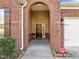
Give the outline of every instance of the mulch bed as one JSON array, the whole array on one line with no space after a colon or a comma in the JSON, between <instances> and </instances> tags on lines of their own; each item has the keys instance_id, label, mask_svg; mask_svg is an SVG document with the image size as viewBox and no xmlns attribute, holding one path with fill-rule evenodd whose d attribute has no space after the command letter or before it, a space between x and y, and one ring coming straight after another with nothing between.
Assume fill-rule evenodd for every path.
<instances>
[{"instance_id":1,"label":"mulch bed","mask_svg":"<svg viewBox=\"0 0 79 59\"><path fill-rule=\"evenodd\" d=\"M19 55L17 59L21 59L25 52L26 51L21 51L20 50Z\"/></svg>"},{"instance_id":2,"label":"mulch bed","mask_svg":"<svg viewBox=\"0 0 79 59\"><path fill-rule=\"evenodd\" d=\"M71 57L72 55L69 51L64 53L63 55L62 53L53 51L54 56L57 57Z\"/></svg>"}]
</instances>

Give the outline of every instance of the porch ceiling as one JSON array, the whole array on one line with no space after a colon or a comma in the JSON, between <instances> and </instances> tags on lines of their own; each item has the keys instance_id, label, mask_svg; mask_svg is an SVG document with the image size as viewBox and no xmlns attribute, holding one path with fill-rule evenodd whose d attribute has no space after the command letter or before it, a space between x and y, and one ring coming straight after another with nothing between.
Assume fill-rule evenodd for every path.
<instances>
[{"instance_id":1,"label":"porch ceiling","mask_svg":"<svg viewBox=\"0 0 79 59\"><path fill-rule=\"evenodd\" d=\"M47 11L48 9L48 7L46 5L42 4L38 3L40 4L36 4L31 7L32 11Z\"/></svg>"}]
</instances>

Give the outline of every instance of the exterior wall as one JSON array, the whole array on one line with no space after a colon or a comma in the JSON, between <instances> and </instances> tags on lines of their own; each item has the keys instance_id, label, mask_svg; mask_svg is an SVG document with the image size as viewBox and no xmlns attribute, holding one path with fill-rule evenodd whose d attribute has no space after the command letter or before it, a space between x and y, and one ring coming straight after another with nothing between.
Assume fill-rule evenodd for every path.
<instances>
[{"instance_id":1,"label":"exterior wall","mask_svg":"<svg viewBox=\"0 0 79 59\"><path fill-rule=\"evenodd\" d=\"M47 5L48 9L49 7L50 17L50 40L51 48L54 49L52 48L57 48L61 47L62 43L60 42L64 42L62 40L64 39L60 37L62 37L61 33L62 35L61 29L62 31L61 27L61 23L59 19L59 11L58 13L59 9L59 6L60 8L59 3L57 0L28 0L27 3L27 5L24 9L24 49L26 49L28 45L28 40L29 32L32 30L29 30L29 23L30 15L29 17L30 13L29 12L31 7L33 4L38 2L43 3L46 5ZM17 3L15 1L9 0L1 0L0 3L0 8L9 8L10 10L10 27L9 32L10 30L10 36L14 37L15 38L16 38L18 48L20 49L21 47L21 6Z\"/></svg>"},{"instance_id":2,"label":"exterior wall","mask_svg":"<svg viewBox=\"0 0 79 59\"><path fill-rule=\"evenodd\" d=\"M29 32L29 40L32 39L32 35L34 35L30 33L32 33L32 15L31 17L32 14L30 10L29 15L29 29L31 29L27 32Z\"/></svg>"},{"instance_id":3,"label":"exterior wall","mask_svg":"<svg viewBox=\"0 0 79 59\"><path fill-rule=\"evenodd\" d=\"M79 17L79 9L60 9L61 13L60 11L60 15L62 18L65 17ZM61 27L62 29L61 37L62 39L64 38L64 25L63 23ZM64 44L64 40L63 40L62 41L62 47ZM65 19L63 19L63 20L64 20Z\"/></svg>"},{"instance_id":4,"label":"exterior wall","mask_svg":"<svg viewBox=\"0 0 79 59\"><path fill-rule=\"evenodd\" d=\"M21 21L21 16L20 18L21 14L20 10L21 12L20 5L18 5L15 1L9 0L1 0L0 3L0 10L2 7L3 9L6 8L10 9L9 13L10 11L10 14L9 19L10 17L9 21L10 19L10 24L9 22L10 26L9 24L10 28L9 30L10 34L9 35L15 38L16 38L18 50L19 49L21 48L21 39L20 41L21 37L21 31L20 33L21 29L21 25L20 27Z\"/></svg>"},{"instance_id":5,"label":"exterior wall","mask_svg":"<svg viewBox=\"0 0 79 59\"><path fill-rule=\"evenodd\" d=\"M37 37L35 36L36 32L36 24L45 24L45 38L49 38L50 34L49 36L50 32L49 33L50 29L50 20L49 16L50 16L49 12L45 10L46 11L34 11L30 12L32 13L31 17L33 18L29 20L33 21L31 22L33 23L29 25L32 25L32 33L31 34L32 38L33 38Z\"/></svg>"},{"instance_id":6,"label":"exterior wall","mask_svg":"<svg viewBox=\"0 0 79 59\"><path fill-rule=\"evenodd\" d=\"M79 9L61 9L61 13L63 17L79 17Z\"/></svg>"},{"instance_id":7,"label":"exterior wall","mask_svg":"<svg viewBox=\"0 0 79 59\"><path fill-rule=\"evenodd\" d=\"M49 29L48 22L49 20L50 22L49 15L48 11L32 11L32 33L35 33L36 31L36 29L35 24L42 23L46 24L45 25L45 33L49 33Z\"/></svg>"},{"instance_id":8,"label":"exterior wall","mask_svg":"<svg viewBox=\"0 0 79 59\"><path fill-rule=\"evenodd\" d=\"M59 11L58 13L59 9L59 2L56 0L28 0L27 3L27 5L24 9L24 16L25 14L24 19L24 33L25 31L24 36L24 47L26 48L28 45L28 37L29 39L28 35L30 30L29 29L29 16L27 16L31 13L29 13L30 9L33 4L38 2L43 3L48 6L50 13L50 40L51 48L54 49L52 48L57 48L61 47L61 41L64 39L61 39L61 32L62 34L61 29L61 23L59 19ZM27 27L27 28L26 29L26 27Z\"/></svg>"}]
</instances>

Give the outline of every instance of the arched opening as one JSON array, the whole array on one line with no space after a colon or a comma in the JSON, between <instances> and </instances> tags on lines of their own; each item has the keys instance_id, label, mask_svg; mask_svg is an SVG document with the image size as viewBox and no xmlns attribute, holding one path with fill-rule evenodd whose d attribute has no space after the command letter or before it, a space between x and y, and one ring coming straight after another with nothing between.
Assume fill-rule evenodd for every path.
<instances>
[{"instance_id":1,"label":"arched opening","mask_svg":"<svg viewBox=\"0 0 79 59\"><path fill-rule=\"evenodd\" d=\"M48 6L42 3L36 3L32 5L29 11L28 17L29 15L28 22L29 22L28 25L28 33L29 37L28 42L28 47L27 52L29 52L25 54L30 54L28 55L32 54L32 56L25 56L28 57L39 57L37 59L40 57L38 56L44 56L48 57L48 52L51 57L52 57L51 47L50 44L51 46L50 42L51 44L50 39L50 12L48 7L46 7Z\"/></svg>"},{"instance_id":2,"label":"arched opening","mask_svg":"<svg viewBox=\"0 0 79 59\"><path fill-rule=\"evenodd\" d=\"M39 40L38 39L44 40L42 39L46 40L44 39L50 39L50 14L49 9L45 4L41 3L36 3L32 5L30 9L29 16L29 41L34 39L37 40L35 39Z\"/></svg>"}]
</instances>

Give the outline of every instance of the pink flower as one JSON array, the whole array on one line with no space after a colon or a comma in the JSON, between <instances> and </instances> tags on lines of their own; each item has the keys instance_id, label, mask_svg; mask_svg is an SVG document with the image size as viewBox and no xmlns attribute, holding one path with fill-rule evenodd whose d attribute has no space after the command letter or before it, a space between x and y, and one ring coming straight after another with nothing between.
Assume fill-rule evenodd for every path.
<instances>
[{"instance_id":1,"label":"pink flower","mask_svg":"<svg viewBox=\"0 0 79 59\"><path fill-rule=\"evenodd\" d=\"M61 48L59 49L60 53L63 53L61 54L65 53L65 48Z\"/></svg>"}]
</instances>

